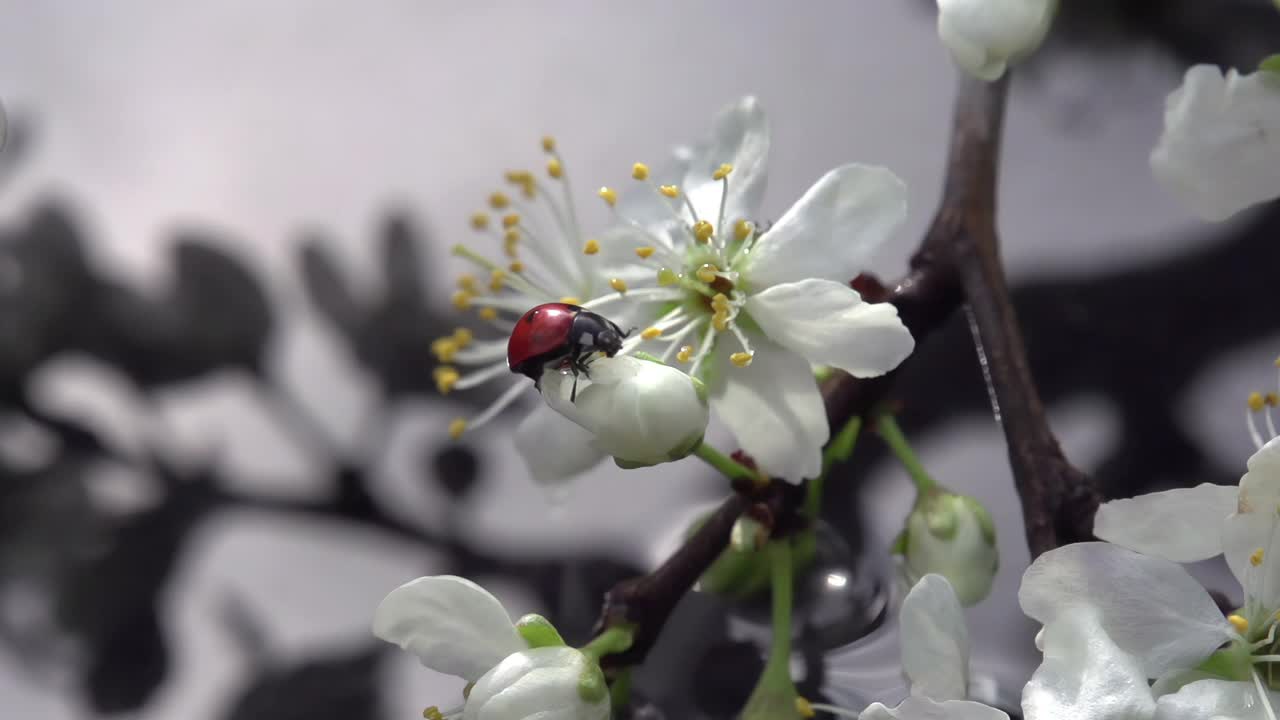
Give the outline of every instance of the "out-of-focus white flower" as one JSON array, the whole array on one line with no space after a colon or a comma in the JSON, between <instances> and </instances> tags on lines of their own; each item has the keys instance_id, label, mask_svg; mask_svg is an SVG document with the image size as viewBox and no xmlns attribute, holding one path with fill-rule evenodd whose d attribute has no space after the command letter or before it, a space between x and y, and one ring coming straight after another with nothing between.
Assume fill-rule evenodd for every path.
<instances>
[{"instance_id":1,"label":"out-of-focus white flower","mask_svg":"<svg viewBox=\"0 0 1280 720\"><path fill-rule=\"evenodd\" d=\"M976 499L938 488L921 494L907 520L907 526L896 549L902 556L901 568L906 586L911 587L930 572L942 575L949 581L961 603L967 607L978 603L989 594L998 566L995 526L986 510Z\"/></svg>"},{"instance_id":2,"label":"out-of-focus white flower","mask_svg":"<svg viewBox=\"0 0 1280 720\"><path fill-rule=\"evenodd\" d=\"M1217 66L1197 65L1187 69L1182 85L1167 97L1164 119L1164 130L1149 160L1156 179L1197 215L1206 221L1221 221L1250 206L1280 196L1280 75L1263 70L1243 76L1233 69L1224 74Z\"/></svg>"},{"instance_id":3,"label":"out-of-focus white flower","mask_svg":"<svg viewBox=\"0 0 1280 720\"><path fill-rule=\"evenodd\" d=\"M1009 716L1002 711L967 699L969 680L969 639L963 611L951 586L943 576L932 574L923 577L911 590L903 601L900 616L903 670L909 680L911 695L896 707L890 708L880 703L873 703L858 716L862 720L1006 720ZM819 710L827 707L814 705Z\"/></svg>"},{"instance_id":4,"label":"out-of-focus white flower","mask_svg":"<svg viewBox=\"0 0 1280 720\"><path fill-rule=\"evenodd\" d=\"M430 720L608 720L610 709L607 692L584 692L583 678L593 679L592 688L604 688L599 667L578 650L565 646L549 623L537 616L527 616L514 624L498 600L474 582L455 576L428 576L410 582L390 592L375 611L373 631L376 636L415 654L426 668L460 677L472 684L463 704L446 712L432 706L423 715Z\"/></svg>"},{"instance_id":5,"label":"out-of-focus white flower","mask_svg":"<svg viewBox=\"0 0 1280 720\"><path fill-rule=\"evenodd\" d=\"M1009 66L1034 52L1041 44L1051 25L1057 6L1057 0L938 0L939 11L937 25L939 37L959 66L981 80L992 81L1001 77Z\"/></svg>"},{"instance_id":6,"label":"out-of-focus white flower","mask_svg":"<svg viewBox=\"0 0 1280 720\"><path fill-rule=\"evenodd\" d=\"M590 366L590 376L578 390L576 401L570 401L574 379L568 371L546 371L541 382L541 391L550 406L591 433L591 446L599 452L612 456L621 465L629 467L651 466L687 457L701 441L708 425L710 411L702 384L678 369L660 363L629 356L596 359Z\"/></svg>"}]
</instances>

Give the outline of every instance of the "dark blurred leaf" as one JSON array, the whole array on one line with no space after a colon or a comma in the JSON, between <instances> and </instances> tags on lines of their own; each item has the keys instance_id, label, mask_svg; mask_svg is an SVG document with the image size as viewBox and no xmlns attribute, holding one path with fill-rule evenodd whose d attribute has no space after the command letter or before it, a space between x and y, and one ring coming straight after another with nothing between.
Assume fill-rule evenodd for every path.
<instances>
[{"instance_id":1,"label":"dark blurred leaf","mask_svg":"<svg viewBox=\"0 0 1280 720\"><path fill-rule=\"evenodd\" d=\"M408 216L402 213L392 213L385 219L382 234L383 275L386 286L385 304L410 309L425 309L427 292L424 276L424 267L420 250L421 242L419 233Z\"/></svg>"},{"instance_id":2,"label":"dark blurred leaf","mask_svg":"<svg viewBox=\"0 0 1280 720\"><path fill-rule=\"evenodd\" d=\"M252 271L233 255L218 247L214 240L194 234L179 235L174 251L175 280L169 301L177 308L187 334L182 346L185 351L214 362L256 370L260 368L273 327L272 309L265 291Z\"/></svg>"},{"instance_id":3,"label":"dark blurred leaf","mask_svg":"<svg viewBox=\"0 0 1280 720\"><path fill-rule=\"evenodd\" d=\"M166 677L170 658L168 647L159 624L157 607L152 603L135 608L132 613L111 627L106 635L98 639L98 645L90 656L85 682L86 690L91 707L99 714L113 714L137 710L147 702Z\"/></svg>"},{"instance_id":4,"label":"dark blurred leaf","mask_svg":"<svg viewBox=\"0 0 1280 720\"><path fill-rule=\"evenodd\" d=\"M353 653L315 659L287 668L263 670L231 705L224 716L228 720L375 720L383 715L378 688L378 669L382 648L371 647Z\"/></svg>"},{"instance_id":5,"label":"dark blurred leaf","mask_svg":"<svg viewBox=\"0 0 1280 720\"><path fill-rule=\"evenodd\" d=\"M351 289L346 282L336 262L320 239L308 238L302 242L299 252L299 269L307 296L315 308L352 344L359 337L361 321L364 311Z\"/></svg>"},{"instance_id":6,"label":"dark blurred leaf","mask_svg":"<svg viewBox=\"0 0 1280 720\"><path fill-rule=\"evenodd\" d=\"M699 679L692 685L694 703L699 710L714 718L730 718L735 716L746 703L754 685L753 679L759 677L765 666L759 648L752 643L727 641L707 649L700 660L693 675Z\"/></svg>"},{"instance_id":7,"label":"dark blurred leaf","mask_svg":"<svg viewBox=\"0 0 1280 720\"><path fill-rule=\"evenodd\" d=\"M479 474L479 459L475 453L466 447L454 443L432 451L432 465L436 481L457 501L464 499L476 485Z\"/></svg>"}]
</instances>

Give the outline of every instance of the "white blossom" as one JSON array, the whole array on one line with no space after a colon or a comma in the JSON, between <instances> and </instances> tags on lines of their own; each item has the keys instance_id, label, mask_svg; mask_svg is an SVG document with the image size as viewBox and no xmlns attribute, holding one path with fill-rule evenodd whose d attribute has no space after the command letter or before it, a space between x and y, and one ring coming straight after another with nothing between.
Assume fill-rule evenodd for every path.
<instances>
[{"instance_id":1,"label":"white blossom","mask_svg":"<svg viewBox=\"0 0 1280 720\"><path fill-rule=\"evenodd\" d=\"M812 364L840 368L862 378L880 375L898 366L915 345L891 304L868 304L847 284L906 217L906 187L888 169L848 164L828 173L770 228L760 224L758 215L765 182L770 129L756 100L746 97L718 115L709 137L677 152L675 162L654 172L638 162L631 173L640 186L625 194L604 187L599 194L615 211L619 225L591 239L579 232L568 192L563 203L555 202L529 172L511 174L523 197L545 199L552 222L532 227L523 208L504 217L504 246L518 254L519 273L461 247L456 251L491 272L491 284L465 276L454 302L461 308L478 308L508 334L511 320L538 303L558 299L601 313L622 327L638 324L620 354L640 349L683 364L707 386L711 407L763 470L795 482L817 475L829 431ZM590 467L604 456L593 449L592 435L565 418L545 412L520 424L515 441L537 477L548 481ZM441 340L436 352L447 365L436 372L442 391L470 387L505 375L505 339L480 343L465 332ZM521 393L518 377L499 401L475 418L453 423L454 435L487 422ZM505 212L523 201L502 194L496 204ZM530 457L529 450L548 443L562 451ZM552 155L553 176L567 182L558 155ZM476 225L492 228L492 219L482 215ZM462 365L479 368L463 374Z\"/></svg>"},{"instance_id":2,"label":"white blossom","mask_svg":"<svg viewBox=\"0 0 1280 720\"><path fill-rule=\"evenodd\" d=\"M533 648L496 598L475 583L457 576L428 576L407 583L389 593L375 611L373 629L375 636L397 645L418 657L423 665L435 671L460 677L472 684L464 703L448 711L430 708L423 715L432 720L608 720L610 711L607 692L591 698L585 697L580 684L583 677L600 671L581 651L558 644ZM522 626L531 618L549 627L540 617L530 616L520 622Z\"/></svg>"},{"instance_id":3,"label":"white blossom","mask_svg":"<svg viewBox=\"0 0 1280 720\"><path fill-rule=\"evenodd\" d=\"M941 41L961 68L982 80L992 81L1001 77L1009 66L1034 52L1041 44L1051 25L1057 6L1057 0L938 0L937 30Z\"/></svg>"},{"instance_id":4,"label":"white blossom","mask_svg":"<svg viewBox=\"0 0 1280 720\"><path fill-rule=\"evenodd\" d=\"M1243 209L1280 196L1280 76L1264 70L1241 76L1234 68L1224 73L1214 65L1196 65L1187 70L1182 85L1167 97L1164 118L1164 130L1149 160L1156 179L1197 215L1207 221L1223 221Z\"/></svg>"},{"instance_id":5,"label":"white blossom","mask_svg":"<svg viewBox=\"0 0 1280 720\"><path fill-rule=\"evenodd\" d=\"M546 371L541 382L542 393L550 406L591 433L590 445L597 451L614 457L617 462L629 467L656 465L686 457L700 443L707 428L710 412L701 383L675 368L659 363L628 356L598 359L592 363L590 377L581 382L575 402L570 400L575 380L568 371Z\"/></svg>"}]
</instances>

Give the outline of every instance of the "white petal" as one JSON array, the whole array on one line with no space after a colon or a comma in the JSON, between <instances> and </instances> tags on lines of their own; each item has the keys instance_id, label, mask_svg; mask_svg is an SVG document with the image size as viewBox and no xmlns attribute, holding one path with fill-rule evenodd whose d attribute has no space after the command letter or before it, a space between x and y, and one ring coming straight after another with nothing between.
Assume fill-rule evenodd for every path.
<instances>
[{"instance_id":1,"label":"white petal","mask_svg":"<svg viewBox=\"0 0 1280 720\"><path fill-rule=\"evenodd\" d=\"M828 172L759 239L746 263L746 277L752 289L812 278L822 278L847 283L862 271L873 252L893 234L905 219L907 211L907 191L903 182L886 168L849 164Z\"/></svg>"},{"instance_id":2,"label":"white petal","mask_svg":"<svg viewBox=\"0 0 1280 720\"><path fill-rule=\"evenodd\" d=\"M1222 533L1225 558L1230 568L1243 587L1247 599L1257 605L1251 609L1266 615L1280 608L1280 519L1274 511L1266 512L1259 511L1233 515L1224 522ZM1265 618L1249 617L1250 622L1254 622ZM1255 558L1260 562L1256 565L1252 562Z\"/></svg>"},{"instance_id":3,"label":"white petal","mask_svg":"<svg viewBox=\"0 0 1280 720\"><path fill-rule=\"evenodd\" d=\"M1267 720L1267 714L1258 699L1252 682L1238 682L1210 679L1189 683L1176 693L1158 698L1155 720L1204 720L1209 717L1215 720ZM1269 701L1274 709L1280 706L1275 693L1269 693Z\"/></svg>"},{"instance_id":4,"label":"white petal","mask_svg":"<svg viewBox=\"0 0 1280 720\"><path fill-rule=\"evenodd\" d=\"M593 467L604 459L605 455L593 447L591 433L540 402L519 425L515 432L514 443L536 482L548 485L559 484Z\"/></svg>"},{"instance_id":5,"label":"white petal","mask_svg":"<svg viewBox=\"0 0 1280 720\"><path fill-rule=\"evenodd\" d=\"M453 576L430 576L416 579L392 591L380 604L374 614L373 632L378 638L397 645L415 655L430 669L475 681L509 655L527 648L500 602L480 586L464 578Z\"/></svg>"},{"instance_id":6,"label":"white petal","mask_svg":"<svg viewBox=\"0 0 1280 720\"><path fill-rule=\"evenodd\" d=\"M762 470L793 483L816 476L820 472L822 448L829 438L829 430L821 397L809 363L801 356L774 344L762 336L752 335L750 339L755 353L752 363L743 369L733 366L727 357L739 349L731 337L721 336L710 362L714 362L714 376L708 378L711 406L716 415L732 432L743 450L752 456Z\"/></svg>"},{"instance_id":7,"label":"white petal","mask_svg":"<svg viewBox=\"0 0 1280 720\"><path fill-rule=\"evenodd\" d=\"M1246 207L1280 195L1280 82L1268 71L1241 76L1232 69L1224 76L1216 66L1198 65L1187 69L1182 86L1170 94L1166 102L1163 133L1149 160L1155 177L1203 220L1223 220Z\"/></svg>"},{"instance_id":8,"label":"white petal","mask_svg":"<svg viewBox=\"0 0 1280 720\"><path fill-rule=\"evenodd\" d=\"M901 655L904 672L910 680L912 693L939 701L967 698L969 639L963 611L951 585L940 575L930 574L924 576L911 590L904 599L900 613Z\"/></svg>"},{"instance_id":9,"label":"white petal","mask_svg":"<svg viewBox=\"0 0 1280 720\"><path fill-rule=\"evenodd\" d=\"M745 308L749 315L772 340L801 354L812 363L839 368L857 377L875 377L896 368L914 349L914 339L899 318L895 307L887 303L864 303L857 292L847 285L829 280L808 279L770 287L748 298Z\"/></svg>"},{"instance_id":10,"label":"white petal","mask_svg":"<svg viewBox=\"0 0 1280 720\"><path fill-rule=\"evenodd\" d=\"M1224 520L1235 511L1238 491L1236 487L1205 483L1192 488L1184 488L1146 494L1129 499L1114 500L1103 504L1097 511L1093 529L1096 537L1141 553L1181 563L1195 562L1222 554L1222 537L1212 526L1220 519Z\"/></svg>"},{"instance_id":11,"label":"white petal","mask_svg":"<svg viewBox=\"0 0 1280 720\"><path fill-rule=\"evenodd\" d=\"M896 707L889 708L880 703L874 703L866 708L859 716L859 720L1008 720L1008 715L1002 711L976 702L961 700L951 700L943 702L936 702L927 698L913 696L906 699Z\"/></svg>"},{"instance_id":12,"label":"white petal","mask_svg":"<svg viewBox=\"0 0 1280 720\"><path fill-rule=\"evenodd\" d=\"M1100 625L1121 650L1140 658L1147 677L1155 678L1170 670L1195 666L1223 642L1235 635L1210 596L1182 567L1167 560L1142 555L1109 543L1092 542L1069 545L1044 553L1025 571L1018 597L1024 613L1047 626L1068 611L1085 606L1098 610Z\"/></svg>"},{"instance_id":13,"label":"white petal","mask_svg":"<svg viewBox=\"0 0 1280 720\"><path fill-rule=\"evenodd\" d=\"M725 224L730 227L738 219L755 219L765 191L770 140L770 127L764 111L755 97L747 96L720 111L714 121L710 135L690 148L687 171L679 189L686 194L702 219L717 223L724 182L713 179L712 173L724 163L734 166L728 178L729 191L724 212Z\"/></svg>"},{"instance_id":14,"label":"white petal","mask_svg":"<svg viewBox=\"0 0 1280 720\"><path fill-rule=\"evenodd\" d=\"M938 33L943 43L951 52L957 64L981 79L991 81L1002 75L1008 62L1017 61L1035 50L1042 42L1050 26L1057 2L1053 0L939 0Z\"/></svg>"},{"instance_id":15,"label":"white petal","mask_svg":"<svg viewBox=\"0 0 1280 720\"><path fill-rule=\"evenodd\" d=\"M1030 720L1143 720L1152 717L1156 704L1138 659L1122 651L1103 629L1100 616L1089 608L1077 607L1059 616L1045 627L1043 642L1043 661L1023 691L1022 704L1025 719Z\"/></svg>"},{"instance_id":16,"label":"white petal","mask_svg":"<svg viewBox=\"0 0 1280 720\"><path fill-rule=\"evenodd\" d=\"M657 192L656 187L662 185L676 185L695 207L701 219L717 223L724 183L713 179L712 174L719 166L726 163L734 166L729 178L729 193L725 209L725 224L729 226L737 219L753 219L765 191L770 134L767 118L755 97L745 97L720 111L714 120L710 132L690 146L677 148L672 160L651 171L648 181L632 187L622 194L616 207L618 216L635 223L657 236L670 247L691 241L686 226L693 223L683 197L669 199Z\"/></svg>"},{"instance_id":17,"label":"white petal","mask_svg":"<svg viewBox=\"0 0 1280 720\"><path fill-rule=\"evenodd\" d=\"M510 655L478 681L469 694L464 713L464 720L609 720L610 704L607 694L599 701L587 702L579 695L578 681L587 666L585 656L576 649L565 647L541 647Z\"/></svg>"},{"instance_id":18,"label":"white petal","mask_svg":"<svg viewBox=\"0 0 1280 720\"><path fill-rule=\"evenodd\" d=\"M1268 512L1280 510L1280 438L1275 438L1268 442L1248 459L1246 473L1242 478L1239 486L1238 511L1243 512Z\"/></svg>"}]
</instances>

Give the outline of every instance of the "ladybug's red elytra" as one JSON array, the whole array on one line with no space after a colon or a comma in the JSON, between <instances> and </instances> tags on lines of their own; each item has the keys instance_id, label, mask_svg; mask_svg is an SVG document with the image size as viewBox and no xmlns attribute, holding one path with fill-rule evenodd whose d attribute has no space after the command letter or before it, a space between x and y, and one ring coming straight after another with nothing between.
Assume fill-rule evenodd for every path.
<instances>
[{"instance_id":1,"label":"ladybug's red elytra","mask_svg":"<svg viewBox=\"0 0 1280 720\"><path fill-rule=\"evenodd\" d=\"M622 340L630 334L606 318L576 305L561 303L546 303L530 309L516 323L508 342L508 367L514 373L526 375L538 383L546 366L566 367L573 372L575 378L570 400L575 401L578 374L589 375L587 361L595 351L612 358L622 347Z\"/></svg>"}]
</instances>

